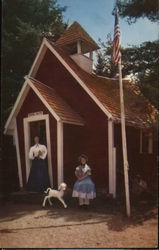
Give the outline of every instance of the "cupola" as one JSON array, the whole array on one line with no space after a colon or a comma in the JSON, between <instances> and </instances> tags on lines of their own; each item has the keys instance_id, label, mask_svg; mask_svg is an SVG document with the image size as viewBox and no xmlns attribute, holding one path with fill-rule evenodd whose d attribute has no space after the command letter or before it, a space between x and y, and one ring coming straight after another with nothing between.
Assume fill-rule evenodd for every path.
<instances>
[{"instance_id":1,"label":"cupola","mask_svg":"<svg viewBox=\"0 0 159 250\"><path fill-rule=\"evenodd\" d=\"M57 39L56 44L69 53L70 56L81 68L89 73L92 73L93 65L93 51L99 49L98 45L81 26L78 22L74 22L70 27L68 27L58 40Z\"/></svg>"}]
</instances>

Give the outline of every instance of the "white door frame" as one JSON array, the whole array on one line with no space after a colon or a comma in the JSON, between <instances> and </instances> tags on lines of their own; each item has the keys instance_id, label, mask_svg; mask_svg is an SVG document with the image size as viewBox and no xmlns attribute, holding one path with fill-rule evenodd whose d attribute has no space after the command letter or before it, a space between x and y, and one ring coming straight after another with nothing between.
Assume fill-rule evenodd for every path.
<instances>
[{"instance_id":1,"label":"white door frame","mask_svg":"<svg viewBox=\"0 0 159 250\"><path fill-rule=\"evenodd\" d=\"M114 146L114 124L111 118L110 120L109 118L108 123L108 153L109 171L109 193L113 195L113 198L116 198L116 148Z\"/></svg>"},{"instance_id":2,"label":"white door frame","mask_svg":"<svg viewBox=\"0 0 159 250\"><path fill-rule=\"evenodd\" d=\"M36 115L28 117L23 119L24 131L24 137L25 151L25 155L26 173L26 180L28 180L30 170L31 162L29 158L30 140L30 122L38 121L43 120L45 120L46 130L46 136L47 146L48 156L47 154L48 160L48 168L50 183L51 187L53 187L53 179L51 154L51 147L50 132L49 119L49 115L47 114L44 115L40 114L41 115Z\"/></svg>"}]
</instances>

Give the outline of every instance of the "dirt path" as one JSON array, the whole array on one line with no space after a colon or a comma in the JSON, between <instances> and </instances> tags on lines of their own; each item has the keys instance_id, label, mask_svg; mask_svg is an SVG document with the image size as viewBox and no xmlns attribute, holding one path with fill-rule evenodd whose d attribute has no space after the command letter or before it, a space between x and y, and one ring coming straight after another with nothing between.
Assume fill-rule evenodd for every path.
<instances>
[{"instance_id":1,"label":"dirt path","mask_svg":"<svg viewBox=\"0 0 159 250\"><path fill-rule=\"evenodd\" d=\"M55 248L78 248L80 247L85 248L89 247L90 248L138 248L153 248L157 247L158 223L157 212L157 208L145 209L145 210L141 207L137 210L132 210L132 219L127 219L119 207L101 202L95 204L89 209L83 209L77 208L76 204L69 204L69 208L65 209L59 203L55 201L53 207L47 206L44 210L37 204L18 203L14 201L9 201L1 208L0 231L0 247L7 248L27 248L31 247L48 248L52 247Z\"/></svg>"}]
</instances>

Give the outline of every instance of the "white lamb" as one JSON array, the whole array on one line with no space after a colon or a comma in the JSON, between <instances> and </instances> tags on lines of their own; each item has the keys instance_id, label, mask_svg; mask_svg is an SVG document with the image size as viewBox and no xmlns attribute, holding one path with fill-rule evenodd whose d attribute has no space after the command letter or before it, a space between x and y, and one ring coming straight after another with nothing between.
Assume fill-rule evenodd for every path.
<instances>
[{"instance_id":1,"label":"white lamb","mask_svg":"<svg viewBox=\"0 0 159 250\"><path fill-rule=\"evenodd\" d=\"M67 186L65 183L61 183L58 189L59 190L50 189L52 188L47 188L47 189L44 193L48 194L47 195L46 197L45 195L43 202L42 207L45 207L46 200L48 199L50 206L52 206L52 203L50 199L51 198L53 197L58 199L63 204L66 209L67 207L67 206L62 197L64 196L64 191L66 190Z\"/></svg>"}]
</instances>

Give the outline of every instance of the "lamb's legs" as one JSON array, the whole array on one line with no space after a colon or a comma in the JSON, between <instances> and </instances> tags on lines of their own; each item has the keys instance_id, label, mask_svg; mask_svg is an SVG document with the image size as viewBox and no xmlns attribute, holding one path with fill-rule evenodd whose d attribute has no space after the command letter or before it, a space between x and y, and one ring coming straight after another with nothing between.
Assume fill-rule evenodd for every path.
<instances>
[{"instance_id":1,"label":"lamb's legs","mask_svg":"<svg viewBox=\"0 0 159 250\"><path fill-rule=\"evenodd\" d=\"M67 207L67 206L63 199L62 198L58 198L64 206L66 209Z\"/></svg>"},{"instance_id":2,"label":"lamb's legs","mask_svg":"<svg viewBox=\"0 0 159 250\"><path fill-rule=\"evenodd\" d=\"M48 196L45 196L43 202L42 207L45 207L46 200L48 199Z\"/></svg>"},{"instance_id":3,"label":"lamb's legs","mask_svg":"<svg viewBox=\"0 0 159 250\"><path fill-rule=\"evenodd\" d=\"M48 197L48 200L51 207L53 205L50 199L52 197Z\"/></svg>"}]
</instances>

